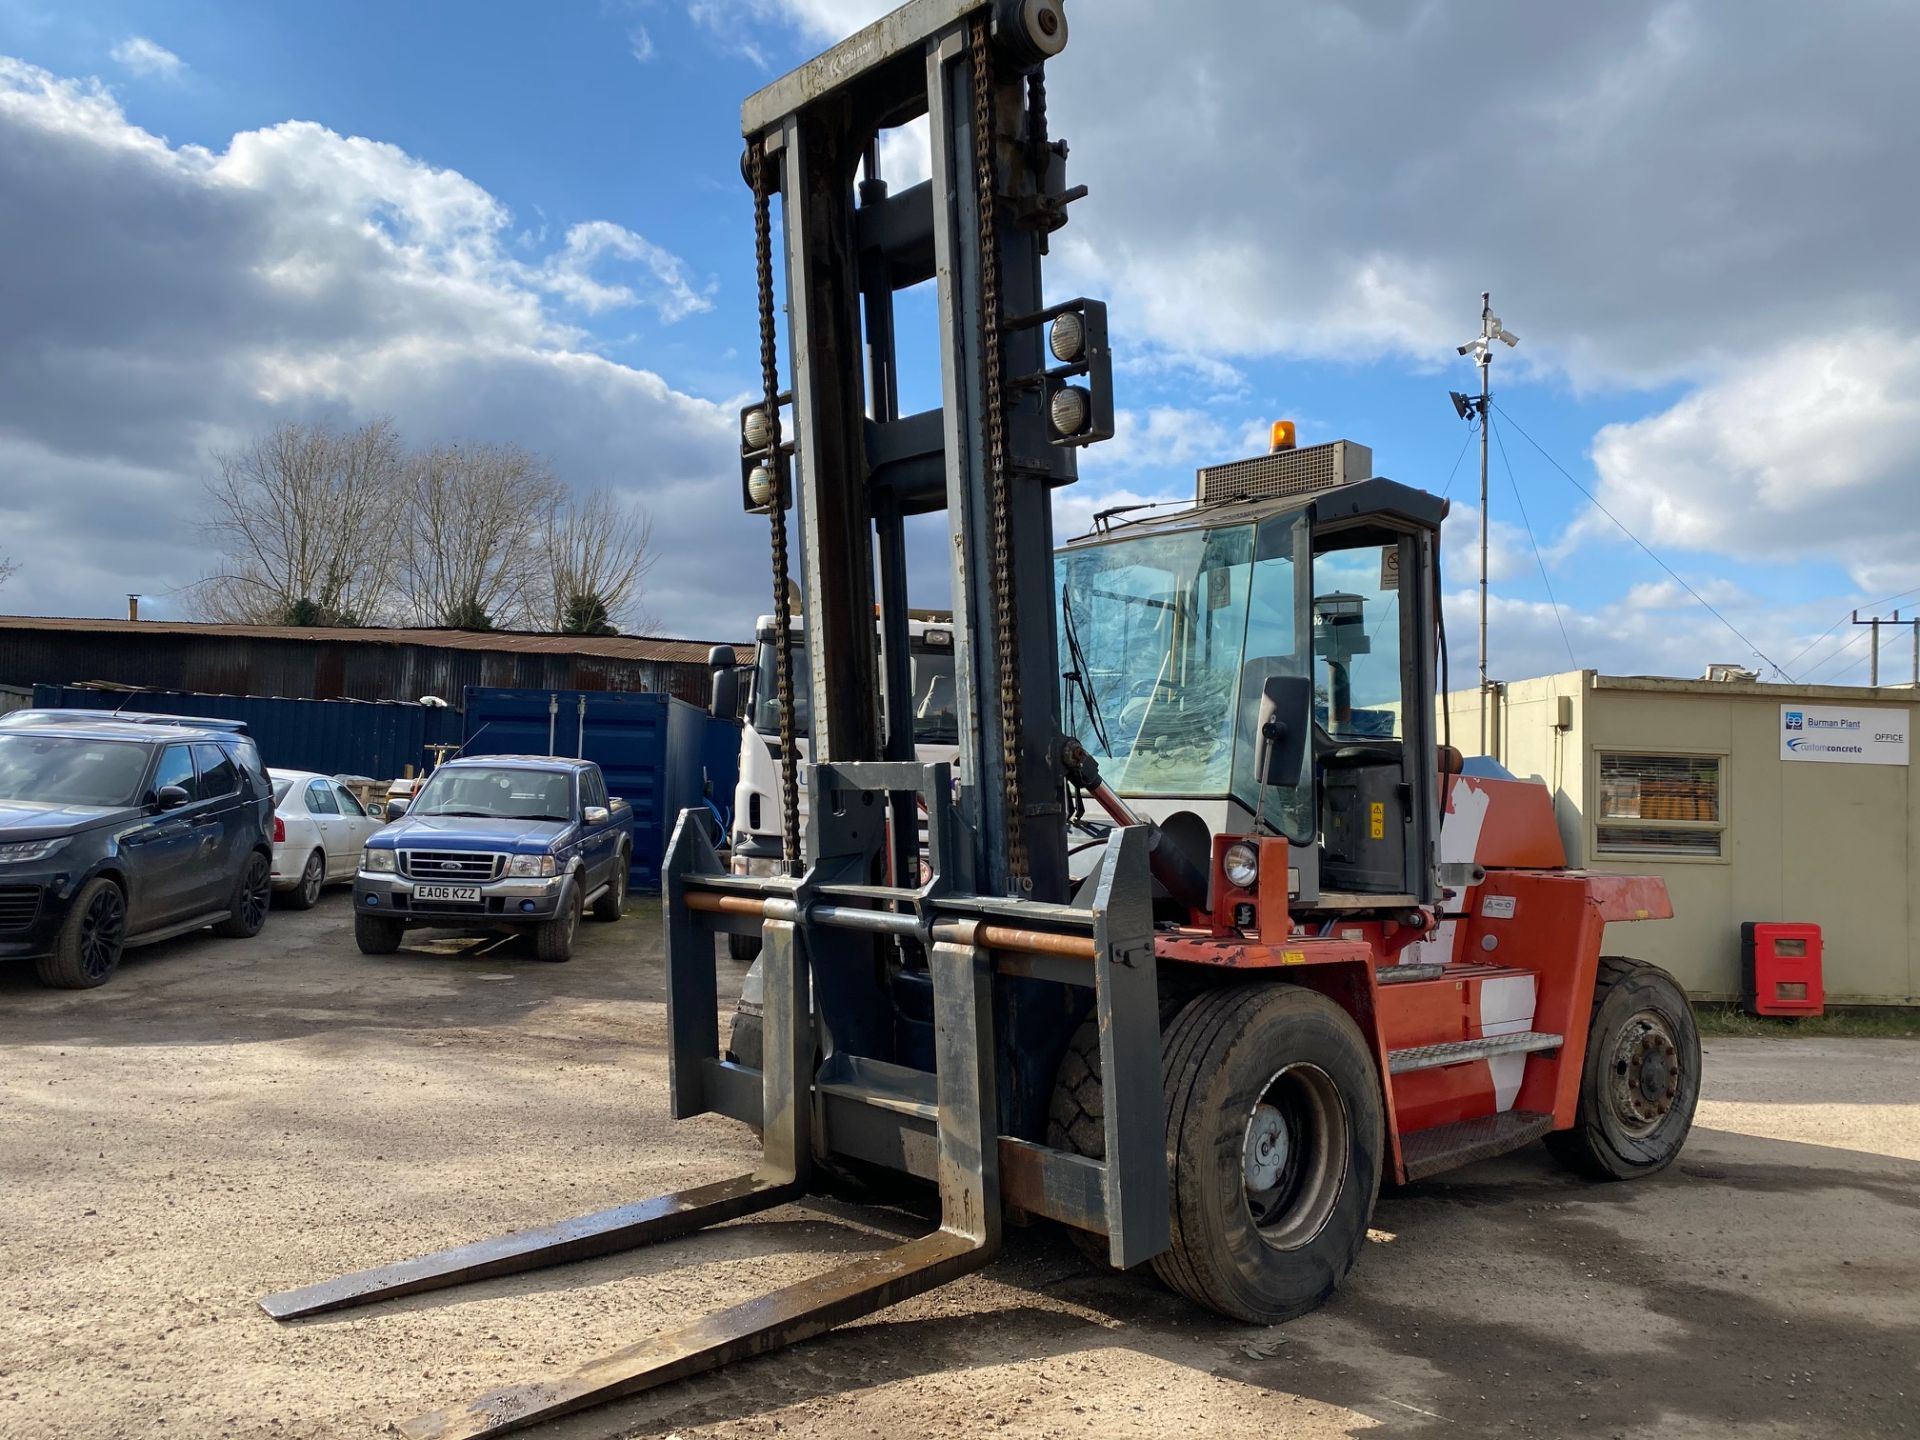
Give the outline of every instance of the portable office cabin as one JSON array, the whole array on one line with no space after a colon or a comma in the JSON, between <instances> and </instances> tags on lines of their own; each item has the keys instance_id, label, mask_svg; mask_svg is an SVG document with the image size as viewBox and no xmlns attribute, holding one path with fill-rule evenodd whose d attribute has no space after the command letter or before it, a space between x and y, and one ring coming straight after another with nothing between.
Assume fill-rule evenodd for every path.
<instances>
[{"instance_id":1,"label":"portable office cabin","mask_svg":"<svg viewBox=\"0 0 1920 1440\"><path fill-rule=\"evenodd\" d=\"M1731 1000L1739 994L1740 926L1747 921L1812 922L1823 927L1828 1004L1917 1005L1920 996L1920 796L1910 763L1910 725L1920 697L1912 687L1834 687L1616 676L1578 671L1497 685L1490 707L1487 752L1519 776L1548 784L1570 863L1598 871L1651 873L1667 881L1676 918L1635 928L1615 942L1670 969L1697 999ZM1468 754L1480 753L1478 696L1467 690L1447 697L1452 743Z\"/></svg>"}]
</instances>

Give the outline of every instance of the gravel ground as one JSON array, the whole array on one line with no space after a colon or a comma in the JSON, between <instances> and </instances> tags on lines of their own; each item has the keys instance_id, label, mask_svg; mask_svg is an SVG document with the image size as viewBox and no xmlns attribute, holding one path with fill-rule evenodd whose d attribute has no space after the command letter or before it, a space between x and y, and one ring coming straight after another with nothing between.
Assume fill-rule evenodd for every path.
<instances>
[{"instance_id":1,"label":"gravel ground","mask_svg":"<svg viewBox=\"0 0 1920 1440\"><path fill-rule=\"evenodd\" d=\"M386 1434L389 1421L581 1362L674 1323L912 1233L914 1218L822 1199L654 1249L283 1327L262 1315L255 1298L343 1271L736 1173L755 1153L747 1132L727 1120L667 1121L659 911L642 901L620 925L583 925L581 953L568 966L539 965L520 942L436 940L379 961L355 953L343 895L306 914L279 912L254 942L191 938L137 953L103 991L40 991L23 967L0 968L0 1437L330 1437ZM1291 1440L1366 1434L1821 1437L1920 1433L1920 1045L1900 1040L1709 1041L1705 1098L1691 1145L1669 1174L1637 1185L1591 1187L1557 1172L1539 1147L1382 1197L1373 1242L1344 1290L1317 1315L1268 1331L1199 1314L1143 1279L1091 1273L1051 1229L1017 1231L990 1270L808 1345L548 1426L545 1440L657 1437L1287 1436Z\"/></svg>"}]
</instances>

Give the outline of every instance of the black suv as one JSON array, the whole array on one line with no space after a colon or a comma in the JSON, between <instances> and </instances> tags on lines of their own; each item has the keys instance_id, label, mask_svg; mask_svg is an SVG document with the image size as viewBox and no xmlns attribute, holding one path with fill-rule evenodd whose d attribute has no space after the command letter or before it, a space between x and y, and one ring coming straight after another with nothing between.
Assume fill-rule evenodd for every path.
<instances>
[{"instance_id":1,"label":"black suv","mask_svg":"<svg viewBox=\"0 0 1920 1440\"><path fill-rule=\"evenodd\" d=\"M95 987L110 978L125 947L155 942L211 924L222 936L249 937L261 930L269 904L273 808L272 787L253 741L231 730L185 725L83 720L0 728L0 957L33 958L42 983L65 988Z\"/></svg>"}]
</instances>

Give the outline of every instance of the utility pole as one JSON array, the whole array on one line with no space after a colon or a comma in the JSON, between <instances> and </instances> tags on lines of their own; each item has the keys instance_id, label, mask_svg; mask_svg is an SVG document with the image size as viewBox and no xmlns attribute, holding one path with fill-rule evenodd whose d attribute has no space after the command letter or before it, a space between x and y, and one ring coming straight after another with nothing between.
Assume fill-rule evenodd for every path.
<instances>
[{"instance_id":1,"label":"utility pole","mask_svg":"<svg viewBox=\"0 0 1920 1440\"><path fill-rule=\"evenodd\" d=\"M1909 626L1913 628L1913 659L1912 684L1920 689L1920 615L1903 621L1897 609L1889 619L1873 616L1863 620L1855 609L1852 615L1852 624L1870 626L1870 686L1878 688L1881 640L1880 629L1883 624L1894 626Z\"/></svg>"},{"instance_id":2,"label":"utility pole","mask_svg":"<svg viewBox=\"0 0 1920 1440\"><path fill-rule=\"evenodd\" d=\"M1482 332L1472 340L1457 347L1460 355L1472 358L1480 373L1480 392L1477 398L1450 391L1454 407L1462 419L1478 423L1480 440L1479 473L1480 564L1478 588L1478 666L1479 754L1488 754L1489 706L1490 686L1488 674L1488 575L1489 541L1488 493L1490 374L1493 341L1498 340L1510 347L1516 346L1519 338L1506 330L1490 308L1490 292L1482 292Z\"/></svg>"}]
</instances>

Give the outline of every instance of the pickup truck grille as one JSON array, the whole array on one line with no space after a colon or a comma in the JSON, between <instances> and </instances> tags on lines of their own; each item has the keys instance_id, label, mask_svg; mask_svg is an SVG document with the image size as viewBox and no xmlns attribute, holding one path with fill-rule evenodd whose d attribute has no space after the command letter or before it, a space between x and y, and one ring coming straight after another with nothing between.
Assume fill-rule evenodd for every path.
<instances>
[{"instance_id":1,"label":"pickup truck grille","mask_svg":"<svg viewBox=\"0 0 1920 1440\"><path fill-rule=\"evenodd\" d=\"M472 883L493 881L505 873L507 856L496 854L452 851L402 850L398 857L403 875L416 880Z\"/></svg>"},{"instance_id":2,"label":"pickup truck grille","mask_svg":"<svg viewBox=\"0 0 1920 1440\"><path fill-rule=\"evenodd\" d=\"M0 886L0 932L19 931L29 929L37 915L41 892L40 887L27 885Z\"/></svg>"}]
</instances>

